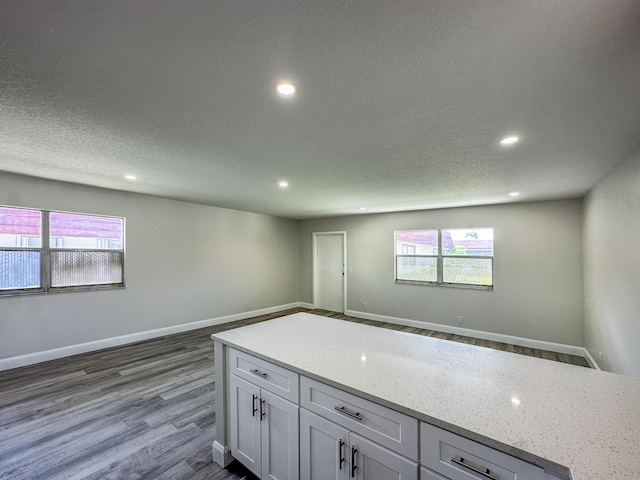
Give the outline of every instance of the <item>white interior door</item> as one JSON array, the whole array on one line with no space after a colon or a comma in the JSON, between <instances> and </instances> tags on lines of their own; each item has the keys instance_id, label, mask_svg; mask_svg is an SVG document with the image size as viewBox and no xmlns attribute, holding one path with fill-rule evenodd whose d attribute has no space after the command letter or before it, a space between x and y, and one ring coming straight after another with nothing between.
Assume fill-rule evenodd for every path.
<instances>
[{"instance_id":1,"label":"white interior door","mask_svg":"<svg viewBox=\"0 0 640 480\"><path fill-rule=\"evenodd\" d=\"M315 268L314 305L317 308L344 313L345 303L345 278L344 271L345 257L344 259L345 234L341 232L336 233L314 233L316 249Z\"/></svg>"}]
</instances>

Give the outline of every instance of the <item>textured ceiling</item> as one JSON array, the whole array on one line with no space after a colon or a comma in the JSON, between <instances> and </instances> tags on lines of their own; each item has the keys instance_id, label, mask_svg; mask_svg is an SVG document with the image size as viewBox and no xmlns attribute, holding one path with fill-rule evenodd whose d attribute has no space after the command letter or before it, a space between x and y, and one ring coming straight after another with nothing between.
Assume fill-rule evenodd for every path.
<instances>
[{"instance_id":1,"label":"textured ceiling","mask_svg":"<svg viewBox=\"0 0 640 480\"><path fill-rule=\"evenodd\" d=\"M508 192L521 191L518 201L582 196L615 164L636 149L640 141L640 0L334 0L208 1L0 0L0 170L294 218L307 218L358 213L361 205L374 212L511 202ZM296 98L284 100L274 93L274 85L285 78L299 86ZM499 138L516 133L522 141L509 149L498 145ZM136 174L138 182L125 181L124 174ZM279 180L288 180L289 189L278 188Z\"/></svg>"}]
</instances>

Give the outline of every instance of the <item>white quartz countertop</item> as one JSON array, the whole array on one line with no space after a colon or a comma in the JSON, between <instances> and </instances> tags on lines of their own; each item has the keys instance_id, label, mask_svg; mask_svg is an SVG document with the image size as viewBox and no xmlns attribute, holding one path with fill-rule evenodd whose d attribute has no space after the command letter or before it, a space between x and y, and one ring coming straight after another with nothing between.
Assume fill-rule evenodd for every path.
<instances>
[{"instance_id":1,"label":"white quartz countertop","mask_svg":"<svg viewBox=\"0 0 640 480\"><path fill-rule=\"evenodd\" d=\"M640 379L585 368L526 356L303 313L299 313L212 335L216 340L316 379L390 407L538 465L557 475L575 480L640 480Z\"/></svg>"}]
</instances>

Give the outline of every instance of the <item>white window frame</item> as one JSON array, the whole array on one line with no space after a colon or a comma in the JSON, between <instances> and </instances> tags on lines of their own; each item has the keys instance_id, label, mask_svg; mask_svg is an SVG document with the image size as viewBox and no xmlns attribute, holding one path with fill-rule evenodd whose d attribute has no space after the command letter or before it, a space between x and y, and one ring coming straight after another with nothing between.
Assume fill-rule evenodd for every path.
<instances>
[{"instance_id":1,"label":"white window frame","mask_svg":"<svg viewBox=\"0 0 640 480\"><path fill-rule=\"evenodd\" d=\"M448 255L443 253L442 236L442 231L455 230L493 229L493 227L456 227L454 228L428 228L417 230L399 230L394 232L394 280L396 284L424 285L474 289L487 290L494 290L494 255ZM464 283L458 283L444 282L444 258L464 258L487 259L491 261L491 285L483 285ZM426 232L429 231L437 231L437 251L433 255L423 254L410 255L398 251L398 241L397 237L399 232ZM398 279L398 258L436 258L437 278L436 282L427 281Z\"/></svg>"},{"instance_id":2,"label":"white window frame","mask_svg":"<svg viewBox=\"0 0 640 480\"><path fill-rule=\"evenodd\" d=\"M6 208L39 211L41 215L41 247L35 247L20 246L16 247L0 247L0 250L38 251L40 255L40 286L31 288L20 288L0 290L0 297L22 295L55 293L62 292L103 290L125 288L125 264L126 222L124 217L88 213L70 212L4 205L0 206ZM76 215L83 215L97 217L113 218L122 220L123 229L122 236L122 249L83 248L79 249L69 249L50 246L50 228L49 221L51 213L64 213ZM117 252L121 253L122 282L109 284L96 284L65 286L52 286L51 265L51 251L62 251Z\"/></svg>"}]
</instances>

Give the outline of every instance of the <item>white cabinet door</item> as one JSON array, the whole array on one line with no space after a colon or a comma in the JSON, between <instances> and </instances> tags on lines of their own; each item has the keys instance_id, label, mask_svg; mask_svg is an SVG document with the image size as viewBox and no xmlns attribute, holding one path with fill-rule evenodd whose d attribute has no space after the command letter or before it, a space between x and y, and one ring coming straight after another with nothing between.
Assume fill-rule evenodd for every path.
<instances>
[{"instance_id":1,"label":"white cabinet door","mask_svg":"<svg viewBox=\"0 0 640 480\"><path fill-rule=\"evenodd\" d=\"M259 409L263 414L261 437L262 441L262 480L299 480L299 406L263 389L259 392L261 405Z\"/></svg>"},{"instance_id":2,"label":"white cabinet door","mask_svg":"<svg viewBox=\"0 0 640 480\"><path fill-rule=\"evenodd\" d=\"M299 427L298 406L245 380L234 375L230 375L230 420L231 454L259 478L273 480L299 480Z\"/></svg>"},{"instance_id":3,"label":"white cabinet door","mask_svg":"<svg viewBox=\"0 0 640 480\"><path fill-rule=\"evenodd\" d=\"M363 438L358 435L350 433L350 450L349 457L352 462L351 467L354 471L356 479L367 480L418 480L418 464L387 449Z\"/></svg>"},{"instance_id":4,"label":"white cabinet door","mask_svg":"<svg viewBox=\"0 0 640 480\"><path fill-rule=\"evenodd\" d=\"M300 409L300 480L348 480L350 475L349 440L349 430L306 410Z\"/></svg>"},{"instance_id":5,"label":"white cabinet door","mask_svg":"<svg viewBox=\"0 0 640 480\"><path fill-rule=\"evenodd\" d=\"M422 466L421 471L421 475L420 480L451 480L434 472Z\"/></svg>"},{"instance_id":6,"label":"white cabinet door","mask_svg":"<svg viewBox=\"0 0 640 480\"><path fill-rule=\"evenodd\" d=\"M230 418L231 454L257 476L261 476L262 454L261 446L260 398L260 388L234 375L230 375Z\"/></svg>"}]
</instances>

